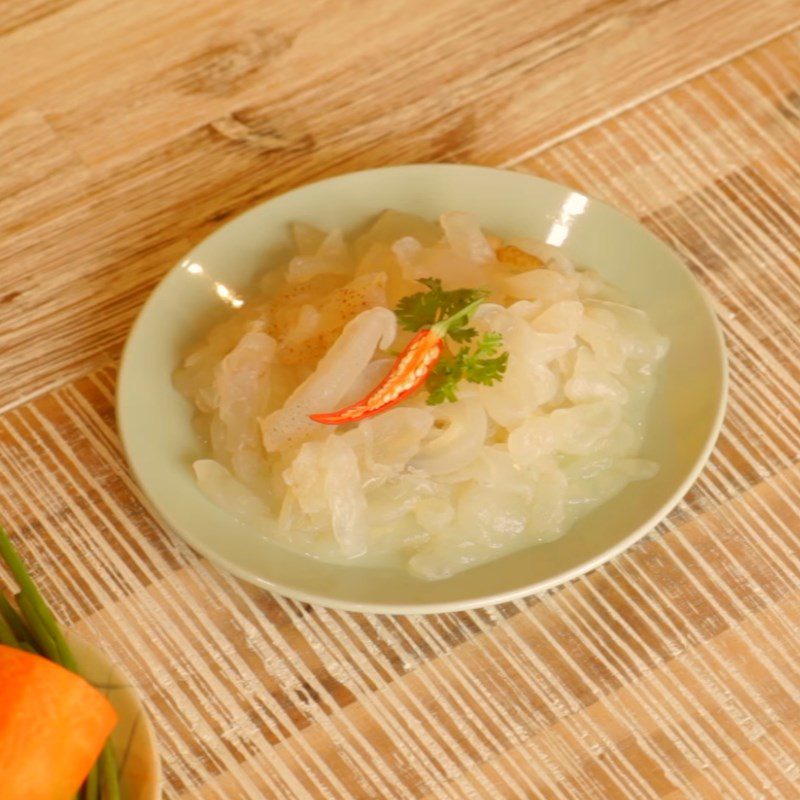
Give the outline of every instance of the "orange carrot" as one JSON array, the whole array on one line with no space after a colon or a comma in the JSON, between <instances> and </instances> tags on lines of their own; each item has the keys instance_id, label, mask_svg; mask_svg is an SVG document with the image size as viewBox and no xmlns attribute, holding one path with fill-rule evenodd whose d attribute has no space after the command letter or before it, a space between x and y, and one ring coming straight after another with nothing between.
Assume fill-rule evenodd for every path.
<instances>
[{"instance_id":1,"label":"orange carrot","mask_svg":"<svg viewBox=\"0 0 800 800\"><path fill-rule=\"evenodd\" d=\"M117 721L117 714L107 699L86 681L68 670L42 657L0 644L0 784L3 800L70 800L76 793L94 764Z\"/></svg>"}]
</instances>

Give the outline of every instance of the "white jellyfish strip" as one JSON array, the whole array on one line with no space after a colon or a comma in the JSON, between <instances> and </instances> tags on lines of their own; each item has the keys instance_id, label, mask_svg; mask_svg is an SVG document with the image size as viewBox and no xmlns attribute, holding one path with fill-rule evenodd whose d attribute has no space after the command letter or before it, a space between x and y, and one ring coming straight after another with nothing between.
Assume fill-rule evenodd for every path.
<instances>
[{"instance_id":1,"label":"white jellyfish strip","mask_svg":"<svg viewBox=\"0 0 800 800\"><path fill-rule=\"evenodd\" d=\"M322 426L309 419L310 414L336 410L341 400L369 363L378 347L388 348L396 336L396 318L391 310L381 307L376 307L361 313L346 325L340 336L318 364L315 370L289 397L282 408L273 412L261 420L262 438L266 452L280 451L304 441Z\"/></svg>"}]
</instances>

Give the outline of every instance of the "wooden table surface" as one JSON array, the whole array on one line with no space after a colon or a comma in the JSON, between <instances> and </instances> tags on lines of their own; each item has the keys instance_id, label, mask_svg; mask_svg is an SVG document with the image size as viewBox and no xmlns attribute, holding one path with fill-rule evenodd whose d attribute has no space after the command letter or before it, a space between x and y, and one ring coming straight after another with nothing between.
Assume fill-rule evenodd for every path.
<instances>
[{"instance_id":1,"label":"wooden table surface","mask_svg":"<svg viewBox=\"0 0 800 800\"><path fill-rule=\"evenodd\" d=\"M68 624L124 665L143 694L160 740L167 798L742 798L800 798L800 368L800 2L793 0L549 0L0 0L0 514L15 531L45 593ZM115 369L131 322L154 285L188 248L234 214L305 181L364 167L422 161L473 162L539 174L607 200L637 217L681 254L713 298L728 340L732 382L727 422L709 467L675 512L643 541L601 569L541 596L484 610L427 617L393 618L336 612L271 596L222 573L160 528L145 509L124 464L114 422Z\"/></svg>"}]
</instances>

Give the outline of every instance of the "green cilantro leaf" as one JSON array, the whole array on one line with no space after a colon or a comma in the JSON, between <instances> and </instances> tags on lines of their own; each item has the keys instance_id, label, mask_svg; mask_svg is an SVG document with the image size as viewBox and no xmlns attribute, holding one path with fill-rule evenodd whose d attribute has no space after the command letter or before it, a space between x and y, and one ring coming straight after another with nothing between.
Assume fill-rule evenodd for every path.
<instances>
[{"instance_id":1,"label":"green cilantro leaf","mask_svg":"<svg viewBox=\"0 0 800 800\"><path fill-rule=\"evenodd\" d=\"M416 331L425 327L429 327L438 320L438 315L442 300L443 290L439 279L428 278L419 281L430 288L428 292L421 292L403 297L399 301L395 309L395 313L399 324L404 328L411 331Z\"/></svg>"},{"instance_id":2,"label":"green cilantro leaf","mask_svg":"<svg viewBox=\"0 0 800 800\"><path fill-rule=\"evenodd\" d=\"M462 347L454 354L445 354L440 359L425 383L429 393L427 404L434 405L457 400L456 387L461 380L488 386L502 379L507 368L508 352L503 352L496 355L502 344L502 335L496 332L486 332L473 346L467 345Z\"/></svg>"},{"instance_id":3,"label":"green cilantro leaf","mask_svg":"<svg viewBox=\"0 0 800 800\"><path fill-rule=\"evenodd\" d=\"M419 280L428 290L403 297L398 303L395 312L399 324L407 330L416 331L433 325L452 316L475 301L488 296L488 291L471 289L444 290L440 278L424 278ZM477 335L477 331L468 325L468 317L453 322L447 333L455 342L469 341Z\"/></svg>"}]
</instances>

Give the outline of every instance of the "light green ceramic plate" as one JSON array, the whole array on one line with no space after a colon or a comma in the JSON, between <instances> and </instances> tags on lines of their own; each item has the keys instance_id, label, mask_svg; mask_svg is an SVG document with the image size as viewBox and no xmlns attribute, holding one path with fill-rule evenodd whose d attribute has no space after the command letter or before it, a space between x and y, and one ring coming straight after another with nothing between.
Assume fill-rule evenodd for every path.
<instances>
[{"instance_id":1,"label":"light green ceramic plate","mask_svg":"<svg viewBox=\"0 0 800 800\"><path fill-rule=\"evenodd\" d=\"M123 357L118 390L118 424L133 472L162 521L199 552L240 577L292 598L348 609L394 613L450 611L500 602L549 588L601 564L638 540L671 510L696 479L713 446L723 419L726 390L726 362L720 328L702 291L680 259L644 227L605 204L558 185L523 174L461 165L410 165L349 174L312 184L272 199L231 221L195 248L166 277L147 302L132 331ZM203 453L191 425L192 409L172 387L171 375L187 345L264 270L288 255L287 223L300 219L324 227L356 228L387 207L435 218L446 210L476 211L485 226L502 236L529 235L560 244L573 261L597 269L650 315L657 328L672 341L663 369L661 390L655 399L644 456L662 465L656 478L635 484L588 516L560 540L525 550L441 582L429 583L394 571L325 565L274 545L209 502L196 487L189 464Z\"/></svg>"},{"instance_id":2,"label":"light green ceramic plate","mask_svg":"<svg viewBox=\"0 0 800 800\"><path fill-rule=\"evenodd\" d=\"M69 643L78 664L80 673L86 680L105 695L117 712L119 720L111 738L119 766L120 787L123 800L158 800L161 796L161 774L155 736L138 694L119 667L108 660L104 654L78 637L70 636Z\"/></svg>"}]
</instances>

